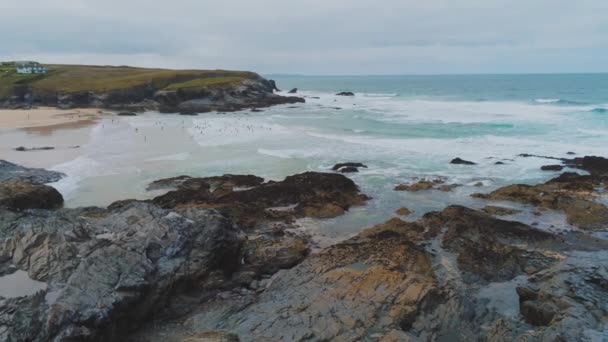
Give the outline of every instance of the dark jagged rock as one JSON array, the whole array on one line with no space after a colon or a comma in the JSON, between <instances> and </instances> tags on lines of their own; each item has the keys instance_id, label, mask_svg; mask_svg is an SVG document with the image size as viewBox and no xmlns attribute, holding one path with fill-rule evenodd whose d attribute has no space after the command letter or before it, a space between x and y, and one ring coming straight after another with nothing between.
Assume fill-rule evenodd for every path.
<instances>
[{"instance_id":1,"label":"dark jagged rock","mask_svg":"<svg viewBox=\"0 0 608 342\"><path fill-rule=\"evenodd\" d=\"M205 303L197 314L188 319L183 328L194 331L207 330L226 330L236 334L244 341L306 340L341 340L348 341L361 340L372 334L381 336L390 331L401 331L405 336L418 316L436 306L440 299L439 291L432 269L432 256L422 248L415 245L411 240L423 228L416 224L395 219L365 231L353 238L312 255L296 267L278 273L271 281L267 282L264 291L257 297L247 296L224 300L218 298Z\"/></svg>"},{"instance_id":2,"label":"dark jagged rock","mask_svg":"<svg viewBox=\"0 0 608 342\"><path fill-rule=\"evenodd\" d=\"M14 149L16 151L32 151L47 150L51 150L56 149L53 147L47 147L49 146L41 147L36 147L28 148L21 146Z\"/></svg>"},{"instance_id":3,"label":"dark jagged rock","mask_svg":"<svg viewBox=\"0 0 608 342\"><path fill-rule=\"evenodd\" d=\"M66 176L63 173L35 168L28 168L17 165L4 160L0 160L0 182L11 180L15 180L41 184L55 182Z\"/></svg>"},{"instance_id":4,"label":"dark jagged rock","mask_svg":"<svg viewBox=\"0 0 608 342\"><path fill-rule=\"evenodd\" d=\"M0 298L0 337L6 341L110 341L123 339L125 334L162 309L172 295L188 290L209 291L213 289L212 283L206 281L215 272L230 272L238 266L241 241L238 231L230 222L216 212L207 210L164 210L149 204L138 202L110 212L99 209L66 209L58 211L38 211L21 214L0 210L0 252L2 262L10 262L29 275L32 279L46 283L43 293L16 298Z\"/></svg>"},{"instance_id":5,"label":"dark jagged rock","mask_svg":"<svg viewBox=\"0 0 608 342\"><path fill-rule=\"evenodd\" d=\"M563 173L563 174L543 184L536 185L518 184L502 187L488 194L472 194L476 197L491 200L506 200L524 203L544 208L563 211L566 215L568 222L583 229L604 229L608 224L608 207L592 200L598 196L597 188L603 186L604 182L602 177L581 175L574 173Z\"/></svg>"},{"instance_id":6,"label":"dark jagged rock","mask_svg":"<svg viewBox=\"0 0 608 342\"><path fill-rule=\"evenodd\" d=\"M184 175L180 176L158 180L153 182L148 185L147 190L172 189L184 188L185 189L198 187L201 182L209 185L210 188L228 187L227 186L239 188L244 188L258 186L264 182L263 178L252 175L237 175L225 174L227 175L200 178L196 178Z\"/></svg>"},{"instance_id":7,"label":"dark jagged rock","mask_svg":"<svg viewBox=\"0 0 608 342\"><path fill-rule=\"evenodd\" d=\"M584 170L589 172L590 174L600 176L608 176L608 159L606 158L595 156L587 156L571 159L566 159L564 160L567 166Z\"/></svg>"},{"instance_id":8,"label":"dark jagged rock","mask_svg":"<svg viewBox=\"0 0 608 342\"><path fill-rule=\"evenodd\" d=\"M279 91L280 93L280 89L277 86L275 80L268 80L268 83L272 89L272 91Z\"/></svg>"},{"instance_id":9,"label":"dark jagged rock","mask_svg":"<svg viewBox=\"0 0 608 342\"><path fill-rule=\"evenodd\" d=\"M406 216L411 214L412 212L411 210L405 207L404 207L397 209L395 212L397 215Z\"/></svg>"},{"instance_id":10,"label":"dark jagged rock","mask_svg":"<svg viewBox=\"0 0 608 342\"><path fill-rule=\"evenodd\" d=\"M137 116L137 113L133 112L129 112L123 111L116 114L119 116Z\"/></svg>"},{"instance_id":11,"label":"dark jagged rock","mask_svg":"<svg viewBox=\"0 0 608 342\"><path fill-rule=\"evenodd\" d=\"M45 185L12 180L8 181L0 182L0 207L5 207L18 210L31 209L55 209L63 206L63 197L55 188Z\"/></svg>"},{"instance_id":12,"label":"dark jagged rock","mask_svg":"<svg viewBox=\"0 0 608 342\"><path fill-rule=\"evenodd\" d=\"M516 214L521 212L521 210L503 207L497 206L488 205L481 209L483 211L488 214L496 216L500 216L511 215Z\"/></svg>"},{"instance_id":13,"label":"dark jagged rock","mask_svg":"<svg viewBox=\"0 0 608 342\"><path fill-rule=\"evenodd\" d=\"M451 164L466 165L476 165L476 163L470 161L464 160L460 158L455 158L450 161Z\"/></svg>"},{"instance_id":14,"label":"dark jagged rock","mask_svg":"<svg viewBox=\"0 0 608 342\"><path fill-rule=\"evenodd\" d=\"M294 94L298 92L298 88L294 88L288 91L289 94Z\"/></svg>"},{"instance_id":15,"label":"dark jagged rock","mask_svg":"<svg viewBox=\"0 0 608 342\"><path fill-rule=\"evenodd\" d=\"M340 92L335 95L339 96L352 96L356 95L352 92L351 92L345 91L347 92Z\"/></svg>"},{"instance_id":16,"label":"dark jagged rock","mask_svg":"<svg viewBox=\"0 0 608 342\"><path fill-rule=\"evenodd\" d=\"M408 184L401 184L397 185L394 189L396 191L409 191L414 192L434 189L443 191L448 192L462 185L459 184L444 184L445 180L440 178L432 179L428 179L424 179L424 178L416 182Z\"/></svg>"},{"instance_id":17,"label":"dark jagged rock","mask_svg":"<svg viewBox=\"0 0 608 342\"><path fill-rule=\"evenodd\" d=\"M367 196L360 194L358 188L353 181L341 175L337 174L308 172L288 177L283 181L260 184L250 188L235 191L234 186L229 183L221 182L221 186L213 187L209 179L201 178L194 178L183 181L177 190L168 193L154 198L152 202L164 208L185 207L196 207L217 208L221 210L238 223L246 227L252 227L260 221L280 218L288 220L297 217L308 217L326 218L333 217L343 214L350 206L362 204L367 200ZM293 205L293 210L278 213L269 209L276 207L288 207Z\"/></svg>"},{"instance_id":18,"label":"dark jagged rock","mask_svg":"<svg viewBox=\"0 0 608 342\"><path fill-rule=\"evenodd\" d=\"M356 173L360 171L355 167L344 167L340 169L339 172L344 173Z\"/></svg>"},{"instance_id":19,"label":"dark jagged rock","mask_svg":"<svg viewBox=\"0 0 608 342\"><path fill-rule=\"evenodd\" d=\"M344 162L346 163L341 163L335 164L332 168L333 171L341 171L341 169L346 167L353 168L367 168L367 166L361 163L357 162Z\"/></svg>"},{"instance_id":20,"label":"dark jagged rock","mask_svg":"<svg viewBox=\"0 0 608 342\"><path fill-rule=\"evenodd\" d=\"M556 262L555 259L529 249L525 249L519 246L524 245L529 248L535 245L541 245L557 241L553 235L518 222L497 219L482 212L459 206L450 206L442 211L425 214L422 223L432 231L437 231L442 228L447 229L442 242L443 246L456 254L459 267L469 275L469 282L481 280L488 281L504 281L512 279L517 275L537 272Z\"/></svg>"},{"instance_id":21,"label":"dark jagged rock","mask_svg":"<svg viewBox=\"0 0 608 342\"><path fill-rule=\"evenodd\" d=\"M543 165L545 166L541 166L541 170L546 171L562 171L564 167L565 166L559 165Z\"/></svg>"}]
</instances>

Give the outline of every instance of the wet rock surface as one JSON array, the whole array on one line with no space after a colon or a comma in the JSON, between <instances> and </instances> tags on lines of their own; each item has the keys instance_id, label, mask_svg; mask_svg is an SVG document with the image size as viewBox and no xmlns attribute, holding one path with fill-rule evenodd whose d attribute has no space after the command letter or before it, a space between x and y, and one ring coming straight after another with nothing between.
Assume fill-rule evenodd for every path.
<instances>
[{"instance_id":1,"label":"wet rock surface","mask_svg":"<svg viewBox=\"0 0 608 342\"><path fill-rule=\"evenodd\" d=\"M608 207L601 203L593 200L599 196L599 189L604 187L606 177L593 175L582 175L567 172L542 184L537 185L517 184L502 187L488 194L473 194L474 197L490 200L505 200L530 204L542 208L558 210L565 213L569 222L577 227L590 230L599 229L604 229L608 227Z\"/></svg>"},{"instance_id":2,"label":"wet rock surface","mask_svg":"<svg viewBox=\"0 0 608 342\"><path fill-rule=\"evenodd\" d=\"M415 192L434 189L443 191L448 192L462 185L459 184L444 184L446 180L439 178L431 179L427 179L423 178L423 179L407 184L399 184L393 189L396 191L406 191Z\"/></svg>"},{"instance_id":3,"label":"wet rock surface","mask_svg":"<svg viewBox=\"0 0 608 342\"><path fill-rule=\"evenodd\" d=\"M361 163L357 162L348 162L344 163L341 163L335 164L332 168L333 171L337 171L342 173L346 173L359 172L358 168L367 168L367 166Z\"/></svg>"},{"instance_id":4,"label":"wet rock surface","mask_svg":"<svg viewBox=\"0 0 608 342\"><path fill-rule=\"evenodd\" d=\"M344 92L340 92L335 95L339 96L352 96L356 95L352 92L346 91Z\"/></svg>"},{"instance_id":5,"label":"wet rock surface","mask_svg":"<svg viewBox=\"0 0 608 342\"><path fill-rule=\"evenodd\" d=\"M35 168L29 168L14 164L4 160L0 160L0 182L4 181L13 180L24 181L41 184L55 182L66 176L63 173Z\"/></svg>"},{"instance_id":6,"label":"wet rock surface","mask_svg":"<svg viewBox=\"0 0 608 342\"><path fill-rule=\"evenodd\" d=\"M17 296L0 296L0 340L13 341L249 341L316 340L409 341L600 341L607 339L608 295L608 241L596 232L575 229L554 232L523 223L497 218L491 215L524 215L511 208L488 205L480 211L456 205L428 213L413 223L395 217L324 249L314 252L307 232L296 228L295 220L302 217L334 217L368 200L351 180L338 173L305 172L275 183L250 175L228 175L213 177L180 176L152 182L150 190L172 190L149 201L123 200L104 208L12 210L0 207L0 292L3 278L24 271L29 279L44 285L34 293ZM596 166L592 175L565 173L541 185L514 185L480 197L502 200L510 198L545 209L560 208L570 221L576 207L553 206L597 201L605 180ZM594 217L578 207L581 220ZM408 211L402 208L396 214L405 215ZM431 181L431 188L442 186Z\"/></svg>"},{"instance_id":7,"label":"wet rock surface","mask_svg":"<svg viewBox=\"0 0 608 342\"><path fill-rule=\"evenodd\" d=\"M81 341L116 340L144 319L163 307L172 293L189 289L205 290L201 283L216 270L226 271L238 266L240 239L237 230L230 221L212 210L176 211L164 210L147 203L133 203L113 212L95 208L17 213L4 210L0 213L0 249L3 263L11 263L27 273L34 280L46 282L48 288L42 293L30 297L0 299L0 336L3 341L60 341L77 340Z\"/></svg>"},{"instance_id":8,"label":"wet rock surface","mask_svg":"<svg viewBox=\"0 0 608 342\"><path fill-rule=\"evenodd\" d=\"M61 207L64 201L62 195L53 187L41 184L35 184L27 182L13 180L9 181L0 182L0 207L5 207L18 210L31 209L53 209Z\"/></svg>"},{"instance_id":9,"label":"wet rock surface","mask_svg":"<svg viewBox=\"0 0 608 342\"><path fill-rule=\"evenodd\" d=\"M273 220L291 221L295 218L302 217L329 218L341 215L348 210L351 206L364 204L368 197L360 193L358 188L354 182L343 175L326 173L308 172L290 176L279 182L271 181L261 184L259 178L252 178L248 176L225 176L214 188L209 178L193 178L185 180L181 178L176 181L182 182L178 189L154 198L152 202L164 208L216 208L221 211L244 227L251 228L264 221ZM245 184L254 186L235 191L234 184ZM243 177L247 181L238 183L239 177Z\"/></svg>"}]
</instances>

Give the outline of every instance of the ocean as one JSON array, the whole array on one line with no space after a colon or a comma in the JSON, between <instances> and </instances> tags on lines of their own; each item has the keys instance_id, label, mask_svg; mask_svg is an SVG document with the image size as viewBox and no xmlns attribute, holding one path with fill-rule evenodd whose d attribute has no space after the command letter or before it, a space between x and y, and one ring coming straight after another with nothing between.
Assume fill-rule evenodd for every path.
<instances>
[{"instance_id":1,"label":"ocean","mask_svg":"<svg viewBox=\"0 0 608 342\"><path fill-rule=\"evenodd\" d=\"M389 219L396 208L407 207L415 212L410 218L414 220L430 210L439 210L450 204L460 204L478 208L488 203L470 196L474 192L488 192L505 184L543 182L558 174L540 170L541 165L552 164L551 160L518 157L523 153L562 157L573 151L577 156L592 155L608 156L608 74L565 74L561 75L354 76L288 76L270 75L284 92L298 87L298 96L306 97L306 103L273 107L259 112L246 111L223 114L211 113L194 116L166 115L151 112L136 117L106 118L89 130L89 137L73 159L43 166L64 172L69 176L55 185L65 196L67 206L103 205L125 198L150 198L158 193L146 192L146 185L156 179L180 175L207 176L227 173L256 175L275 180L304 171L328 171L335 163L348 161L361 162L369 166L350 176L372 200L365 206L352 209L347 215L322 222L302 220L301 226L311 228L323 244L347 237L369 226ZM395 192L394 185L431 177L444 177L447 183L463 184L452 191ZM9 138L14 145L53 143L53 136L35 137L15 130ZM544 217L542 224L569 230L558 213ZM475 162L474 166L449 164L455 156ZM52 133L58 139L71 131L60 130ZM335 96L342 91L355 92L353 97ZM532 214L517 218L526 222L534 221ZM32 157L49 152L35 152Z\"/></svg>"}]
</instances>

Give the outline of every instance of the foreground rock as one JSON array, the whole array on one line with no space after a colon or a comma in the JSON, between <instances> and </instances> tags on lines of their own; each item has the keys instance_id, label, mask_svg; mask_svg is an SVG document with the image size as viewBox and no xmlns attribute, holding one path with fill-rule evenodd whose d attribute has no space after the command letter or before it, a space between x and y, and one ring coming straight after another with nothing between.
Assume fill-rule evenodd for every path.
<instances>
[{"instance_id":1,"label":"foreground rock","mask_svg":"<svg viewBox=\"0 0 608 342\"><path fill-rule=\"evenodd\" d=\"M134 329L142 320L163 307L172 294L187 289L209 291L213 286L205 287L203 281L217 271L225 272L235 268L239 261L239 247L242 242L235 227L217 212L206 210L164 210L150 204L134 203L108 213L101 209L49 211L38 211L24 215L0 209L0 248L3 263L11 263L27 273L31 279L46 283L43 293L13 298L9 297L0 300L0 339L4 341L85 341L118 340L127 331Z\"/></svg>"},{"instance_id":2,"label":"foreground rock","mask_svg":"<svg viewBox=\"0 0 608 342\"><path fill-rule=\"evenodd\" d=\"M55 209L61 207L64 201L62 195L53 187L45 185L19 181L5 181L0 183L0 207L5 207L18 210L33 209Z\"/></svg>"},{"instance_id":3,"label":"foreground rock","mask_svg":"<svg viewBox=\"0 0 608 342\"><path fill-rule=\"evenodd\" d=\"M218 299L209 301L201 308L200 313L188 319L184 328L188 330L225 330L237 334L242 341L315 340L338 340L351 341L363 339L374 334L381 336L386 332L396 329L401 331L410 329L417 316L433 307L439 299L439 293L432 269L432 256L422 248L414 244L412 238L421 230L420 226L395 219L393 223L381 225L364 232L356 237L311 256L293 269L279 272L258 298L251 296L234 297L227 300Z\"/></svg>"},{"instance_id":4,"label":"foreground rock","mask_svg":"<svg viewBox=\"0 0 608 342\"><path fill-rule=\"evenodd\" d=\"M419 222L408 222L395 218L366 230L354 237L310 256L292 269L279 271L271 278L239 290L225 291L208 300L174 326L156 325L133 337L133 341L180 341L182 337L210 331L220 331L236 335L242 341L314 340L427 341L548 341L558 339L569 341L602 340L604 325L601 321L608 311L603 304L608 294L603 285L608 279L604 260L608 243L576 234L559 237L518 222L496 219L482 212L459 206L451 206L440 212L427 213ZM598 255L599 265L589 259Z\"/></svg>"},{"instance_id":5,"label":"foreground rock","mask_svg":"<svg viewBox=\"0 0 608 342\"><path fill-rule=\"evenodd\" d=\"M592 175L587 176L574 173L563 173L563 174L543 184L535 185L518 184L506 186L488 194L474 194L475 197L491 200L509 200L533 205L542 208L558 210L565 213L569 223L583 229L604 229L608 227L608 207L594 200L599 194L597 190L605 185L605 178Z\"/></svg>"},{"instance_id":6,"label":"foreground rock","mask_svg":"<svg viewBox=\"0 0 608 342\"><path fill-rule=\"evenodd\" d=\"M252 179L248 176L240 176L228 175L219 178L219 182L214 184L209 178L192 178L185 180L182 176L177 181L182 182L180 187L176 190L154 198L152 202L164 208L217 208L244 227L252 228L261 222L272 220L280 220L289 221L299 217L329 218L341 215L352 206L364 204L368 197L360 193L358 188L354 182L343 175L326 173L307 172L301 174L290 176L279 182L272 181L261 184L259 178ZM237 184L251 186L244 189L235 189ZM243 179L247 180L243 183L238 183Z\"/></svg>"},{"instance_id":7,"label":"foreground rock","mask_svg":"<svg viewBox=\"0 0 608 342\"><path fill-rule=\"evenodd\" d=\"M11 180L23 181L41 184L55 182L66 176L63 173L35 168L28 168L14 164L4 160L0 160L0 182Z\"/></svg>"}]
</instances>

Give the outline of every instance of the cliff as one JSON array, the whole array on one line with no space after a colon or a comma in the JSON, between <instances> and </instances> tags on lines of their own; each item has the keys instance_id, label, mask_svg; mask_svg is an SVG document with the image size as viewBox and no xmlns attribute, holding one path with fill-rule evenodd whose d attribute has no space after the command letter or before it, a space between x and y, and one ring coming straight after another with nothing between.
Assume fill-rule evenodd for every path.
<instances>
[{"instance_id":1,"label":"cliff","mask_svg":"<svg viewBox=\"0 0 608 342\"><path fill-rule=\"evenodd\" d=\"M272 80L267 80L254 72L218 70L179 70L139 68L119 66L47 65L49 72L44 74L18 74L13 66L0 66L0 108L26 108L32 105L55 106L63 108L88 107L135 111L156 110L163 112L177 112L187 114L214 111L232 111L248 108L256 108L289 103L304 102L303 98L278 96L272 92L277 88Z\"/></svg>"}]
</instances>

